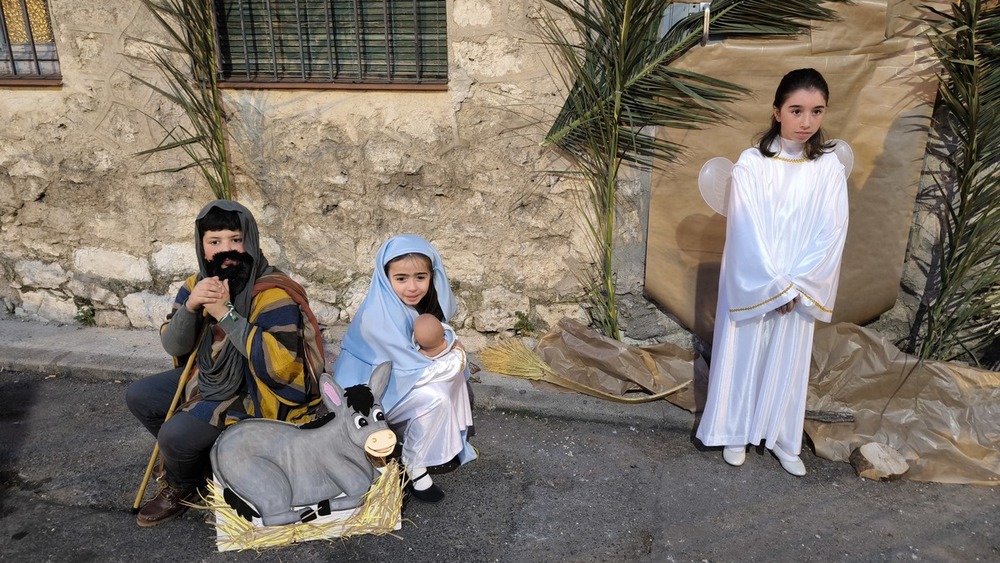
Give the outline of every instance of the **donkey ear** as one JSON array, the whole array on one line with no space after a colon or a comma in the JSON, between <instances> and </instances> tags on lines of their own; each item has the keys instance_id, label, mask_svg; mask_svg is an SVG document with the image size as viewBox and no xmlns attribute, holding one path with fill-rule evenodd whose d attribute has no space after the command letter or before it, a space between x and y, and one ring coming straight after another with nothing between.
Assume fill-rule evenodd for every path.
<instances>
[{"instance_id":1,"label":"donkey ear","mask_svg":"<svg viewBox=\"0 0 1000 563\"><path fill-rule=\"evenodd\" d=\"M369 386L374 396L380 400L388 385L391 372L391 362L387 361L378 365L373 372L369 382Z\"/></svg>"},{"instance_id":2,"label":"donkey ear","mask_svg":"<svg viewBox=\"0 0 1000 563\"><path fill-rule=\"evenodd\" d=\"M320 383L323 399L329 409L332 410L341 406L342 402L343 390L329 374L325 373L320 376Z\"/></svg>"}]
</instances>

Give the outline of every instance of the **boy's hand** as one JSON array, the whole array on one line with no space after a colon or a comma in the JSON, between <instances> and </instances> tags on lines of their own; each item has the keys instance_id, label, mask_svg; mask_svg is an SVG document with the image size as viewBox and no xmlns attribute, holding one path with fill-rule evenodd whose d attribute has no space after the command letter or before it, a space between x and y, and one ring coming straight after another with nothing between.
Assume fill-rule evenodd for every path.
<instances>
[{"instance_id":1,"label":"boy's hand","mask_svg":"<svg viewBox=\"0 0 1000 563\"><path fill-rule=\"evenodd\" d=\"M220 319L228 313L229 309L225 304L231 300L228 280L222 280L219 284L218 298L212 302L208 303L204 305L206 311L217 320Z\"/></svg>"},{"instance_id":2,"label":"boy's hand","mask_svg":"<svg viewBox=\"0 0 1000 563\"><path fill-rule=\"evenodd\" d=\"M227 283L220 281L218 277L211 277L200 280L192 290L185 306L190 312L196 312L200 309L214 303L220 302L224 304L228 297L228 287Z\"/></svg>"}]
</instances>

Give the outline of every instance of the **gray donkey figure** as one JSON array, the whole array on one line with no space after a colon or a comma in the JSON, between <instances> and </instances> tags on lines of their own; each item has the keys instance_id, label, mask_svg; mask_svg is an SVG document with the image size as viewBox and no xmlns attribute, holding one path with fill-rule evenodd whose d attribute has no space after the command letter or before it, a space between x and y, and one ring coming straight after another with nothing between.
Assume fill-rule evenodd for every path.
<instances>
[{"instance_id":1,"label":"gray donkey figure","mask_svg":"<svg viewBox=\"0 0 1000 563\"><path fill-rule=\"evenodd\" d=\"M309 521L334 511L357 507L379 473L365 454L379 458L390 455L396 444L395 434L388 428L380 401L389 379L391 364L386 361L374 369L369 385L356 385L343 390L328 373L320 376L321 395L329 411L328 415L302 426L269 419L246 419L225 430L216 441L210 453L216 480L222 485L224 499L245 519L259 516L265 526L270 526Z\"/></svg>"}]
</instances>

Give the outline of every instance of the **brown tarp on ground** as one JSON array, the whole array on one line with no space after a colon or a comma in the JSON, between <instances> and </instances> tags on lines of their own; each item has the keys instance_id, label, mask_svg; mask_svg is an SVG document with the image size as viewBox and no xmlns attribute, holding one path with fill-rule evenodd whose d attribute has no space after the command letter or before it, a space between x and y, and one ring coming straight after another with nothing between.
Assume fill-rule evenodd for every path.
<instances>
[{"instance_id":1,"label":"brown tarp on ground","mask_svg":"<svg viewBox=\"0 0 1000 563\"><path fill-rule=\"evenodd\" d=\"M901 352L877 333L847 322L817 330L813 350L813 362L807 409L827 411L851 411L855 419L849 423L823 423L807 419L805 429L815 445L817 456L846 462L852 450L868 442L880 442L893 447L906 458L910 468L904 477L911 480L1000 486L1000 373L972 368L961 364L935 361L918 362L916 358Z\"/></svg>"},{"instance_id":2,"label":"brown tarp on ground","mask_svg":"<svg viewBox=\"0 0 1000 563\"><path fill-rule=\"evenodd\" d=\"M654 394L666 391L695 378L696 366L708 370L703 361L696 353L668 343L641 347L631 346L604 336L569 318L564 318L541 338L535 350L557 374L610 394L624 396L631 392L648 392ZM688 387L669 396L667 401L693 412L698 408L692 389Z\"/></svg>"},{"instance_id":3,"label":"brown tarp on ground","mask_svg":"<svg viewBox=\"0 0 1000 563\"><path fill-rule=\"evenodd\" d=\"M898 450L907 460L911 468L903 477L910 480L989 485L1000 485L1000 374L945 362L928 361L918 365L914 357L904 354L876 333L848 322L818 329L815 338L807 410L851 414L854 422L822 423L807 418L805 429L821 458L847 462L853 449L873 440ZM707 365L696 353L670 344L634 347L600 335L575 321L564 319L539 340L536 351L556 373L605 392L624 396L665 391L686 381L694 383L666 400L692 412L700 411L704 401Z\"/></svg>"},{"instance_id":4,"label":"brown tarp on ground","mask_svg":"<svg viewBox=\"0 0 1000 563\"><path fill-rule=\"evenodd\" d=\"M947 2L870 1L826 6L836 10L843 21L818 24L810 34L796 39L734 40L693 48L675 66L737 83L749 88L756 94L726 107L736 116L729 123L701 131L663 130L660 134L689 148L684 161L652 174L646 257L645 292L701 338L711 342L721 255L725 234L725 218L713 212L699 195L697 180L702 165L712 157L723 156L734 162L756 135L768 126L772 96L781 76L795 68L814 67L825 75L831 90L830 104L823 126L829 137L847 140L855 154L855 165L849 179L850 221L834 321L865 323L891 308L896 301L926 143L928 120L937 85L936 66L921 33L923 26L909 17L919 15L914 6L925 3L946 9Z\"/></svg>"}]
</instances>

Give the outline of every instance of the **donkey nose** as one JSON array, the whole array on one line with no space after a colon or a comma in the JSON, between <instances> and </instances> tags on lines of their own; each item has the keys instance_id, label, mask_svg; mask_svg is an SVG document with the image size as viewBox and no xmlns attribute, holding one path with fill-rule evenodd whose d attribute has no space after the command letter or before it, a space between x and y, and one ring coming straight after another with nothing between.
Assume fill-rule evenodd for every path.
<instances>
[{"instance_id":1,"label":"donkey nose","mask_svg":"<svg viewBox=\"0 0 1000 563\"><path fill-rule=\"evenodd\" d=\"M396 436L391 430L385 429L373 433L367 438L364 449L370 454L377 457L384 457L391 454L396 444Z\"/></svg>"}]
</instances>

